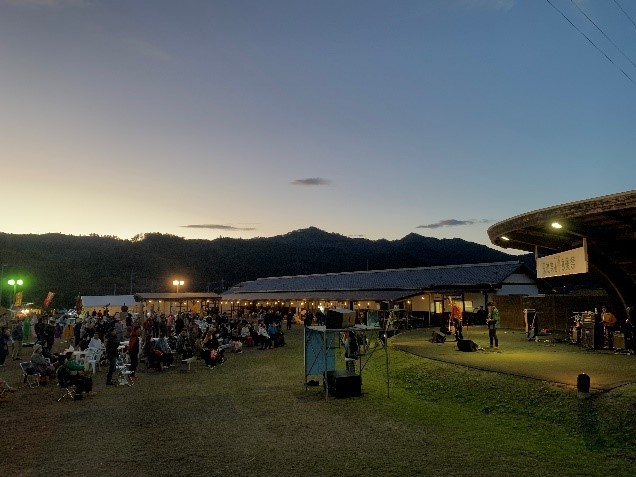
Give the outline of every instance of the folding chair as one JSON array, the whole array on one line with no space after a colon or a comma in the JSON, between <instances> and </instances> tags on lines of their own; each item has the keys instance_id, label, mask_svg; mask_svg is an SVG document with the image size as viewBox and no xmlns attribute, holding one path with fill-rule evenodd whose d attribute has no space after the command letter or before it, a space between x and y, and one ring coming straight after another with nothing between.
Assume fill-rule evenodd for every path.
<instances>
[{"instance_id":1,"label":"folding chair","mask_svg":"<svg viewBox=\"0 0 636 477\"><path fill-rule=\"evenodd\" d=\"M26 361L18 363L23 375L23 383L31 388L39 387L40 373L36 372L35 369L30 366L30 362Z\"/></svg>"},{"instance_id":2,"label":"folding chair","mask_svg":"<svg viewBox=\"0 0 636 477\"><path fill-rule=\"evenodd\" d=\"M63 393L58 397L57 402L59 402L63 399L67 397L75 401L76 386L72 384L68 378L68 372L63 365L58 368L56 375L57 375L58 385Z\"/></svg>"}]
</instances>

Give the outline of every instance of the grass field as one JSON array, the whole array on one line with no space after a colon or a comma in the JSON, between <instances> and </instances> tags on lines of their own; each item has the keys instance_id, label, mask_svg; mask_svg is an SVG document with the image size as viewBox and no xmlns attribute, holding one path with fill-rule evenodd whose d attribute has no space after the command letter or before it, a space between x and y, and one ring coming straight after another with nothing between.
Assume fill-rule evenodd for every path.
<instances>
[{"instance_id":1,"label":"grass field","mask_svg":"<svg viewBox=\"0 0 636 477\"><path fill-rule=\"evenodd\" d=\"M134 387L106 387L104 370L97 373L94 383L98 396L80 401L55 402L60 390L53 385L31 389L22 387L0 406L0 476L203 476L226 475L249 476L367 476L371 475L482 476L632 476L636 457L636 386L626 386L582 400L576 398L576 389L423 359L390 348L390 398L386 397L385 354L376 353L363 371L363 398L325 399L321 387L304 389L302 328L298 328L287 333L286 347L262 352L252 348L240 355L228 355L227 363L210 371L197 361L188 373L177 367L161 373L143 373ZM0 369L0 376L19 386L19 373L14 363Z\"/></svg>"}]
</instances>

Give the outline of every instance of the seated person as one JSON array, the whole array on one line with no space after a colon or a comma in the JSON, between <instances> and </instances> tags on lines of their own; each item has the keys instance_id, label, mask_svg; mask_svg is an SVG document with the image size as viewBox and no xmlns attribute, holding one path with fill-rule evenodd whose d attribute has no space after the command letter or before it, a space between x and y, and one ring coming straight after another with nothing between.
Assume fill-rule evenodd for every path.
<instances>
[{"instance_id":1,"label":"seated person","mask_svg":"<svg viewBox=\"0 0 636 477\"><path fill-rule=\"evenodd\" d=\"M189 336L187 330L183 329L180 333L177 339L176 352L182 356L182 359L186 359L192 357L194 354L194 348Z\"/></svg>"},{"instance_id":2,"label":"seated person","mask_svg":"<svg viewBox=\"0 0 636 477\"><path fill-rule=\"evenodd\" d=\"M240 336L242 340L244 340L249 336L251 336L251 330L249 325L246 321L243 325L243 326L240 331Z\"/></svg>"},{"instance_id":3,"label":"seated person","mask_svg":"<svg viewBox=\"0 0 636 477\"><path fill-rule=\"evenodd\" d=\"M154 353L154 343L152 340L152 333L147 333L143 341L142 351L142 355L146 362L146 367L150 369L156 369L161 372L161 364L158 357L158 353Z\"/></svg>"},{"instance_id":4,"label":"seated person","mask_svg":"<svg viewBox=\"0 0 636 477\"><path fill-rule=\"evenodd\" d=\"M230 344L231 348L232 353L242 353L242 350L243 344L238 337L233 337Z\"/></svg>"},{"instance_id":5,"label":"seated person","mask_svg":"<svg viewBox=\"0 0 636 477\"><path fill-rule=\"evenodd\" d=\"M263 322L260 322L257 331L257 336L255 342L259 347L258 350L263 350L272 347L272 341L270 336Z\"/></svg>"},{"instance_id":6,"label":"seated person","mask_svg":"<svg viewBox=\"0 0 636 477\"><path fill-rule=\"evenodd\" d=\"M35 371L43 377L44 377L43 382L48 382L48 378L55 376L55 369L53 365L44 357L42 353L43 349L39 343L35 343L30 361L30 366L34 368Z\"/></svg>"},{"instance_id":7,"label":"seated person","mask_svg":"<svg viewBox=\"0 0 636 477\"><path fill-rule=\"evenodd\" d=\"M153 348L153 352L157 357L162 365L169 367L173 364L174 360L174 356L164 333L161 333L159 339L155 343Z\"/></svg>"},{"instance_id":8,"label":"seated person","mask_svg":"<svg viewBox=\"0 0 636 477\"><path fill-rule=\"evenodd\" d=\"M77 400L82 399L84 394L91 396L97 394L92 390L93 384L92 377L85 374L83 365L77 362L73 357L73 351L66 350L65 354L60 357L61 361L61 364L58 368L58 381L60 378L60 372L67 381L76 386L75 399Z\"/></svg>"},{"instance_id":9,"label":"seated person","mask_svg":"<svg viewBox=\"0 0 636 477\"><path fill-rule=\"evenodd\" d=\"M216 366L219 362L221 356L219 352L220 343L219 343L218 339L211 329L209 329L203 341L203 348L201 352L201 358L204 359L205 363L207 367L212 368Z\"/></svg>"},{"instance_id":10,"label":"seated person","mask_svg":"<svg viewBox=\"0 0 636 477\"><path fill-rule=\"evenodd\" d=\"M94 333L93 337L92 338L88 344L88 348L91 348L97 350L102 350L104 349L104 345L100 338L98 333Z\"/></svg>"},{"instance_id":11,"label":"seated person","mask_svg":"<svg viewBox=\"0 0 636 477\"><path fill-rule=\"evenodd\" d=\"M47 348L43 347L41 343L40 343L35 342L41 346L41 353L45 360L48 359L55 369L57 368L60 355L56 353L51 353L51 351Z\"/></svg>"}]
</instances>

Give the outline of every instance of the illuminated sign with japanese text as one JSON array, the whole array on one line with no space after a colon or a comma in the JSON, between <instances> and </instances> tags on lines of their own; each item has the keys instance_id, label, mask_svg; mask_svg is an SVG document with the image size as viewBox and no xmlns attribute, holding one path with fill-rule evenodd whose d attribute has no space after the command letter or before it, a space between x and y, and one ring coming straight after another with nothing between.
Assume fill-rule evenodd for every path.
<instances>
[{"instance_id":1,"label":"illuminated sign with japanese text","mask_svg":"<svg viewBox=\"0 0 636 477\"><path fill-rule=\"evenodd\" d=\"M588 264L585 247L578 248L536 259L537 271L537 278L545 278L583 273L588 273Z\"/></svg>"}]
</instances>

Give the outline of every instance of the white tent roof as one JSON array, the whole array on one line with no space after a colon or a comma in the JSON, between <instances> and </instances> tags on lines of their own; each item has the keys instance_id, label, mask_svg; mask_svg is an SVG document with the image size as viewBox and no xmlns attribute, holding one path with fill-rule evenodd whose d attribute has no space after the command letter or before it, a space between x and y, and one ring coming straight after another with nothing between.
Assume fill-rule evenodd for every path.
<instances>
[{"instance_id":1,"label":"white tent roof","mask_svg":"<svg viewBox=\"0 0 636 477\"><path fill-rule=\"evenodd\" d=\"M82 296L82 303L84 307L107 307L118 311L120 307L124 305L129 306L134 306L136 303L134 295L108 295L104 296Z\"/></svg>"}]
</instances>

